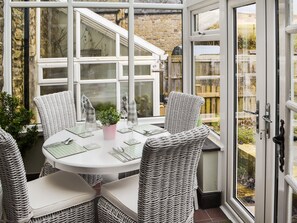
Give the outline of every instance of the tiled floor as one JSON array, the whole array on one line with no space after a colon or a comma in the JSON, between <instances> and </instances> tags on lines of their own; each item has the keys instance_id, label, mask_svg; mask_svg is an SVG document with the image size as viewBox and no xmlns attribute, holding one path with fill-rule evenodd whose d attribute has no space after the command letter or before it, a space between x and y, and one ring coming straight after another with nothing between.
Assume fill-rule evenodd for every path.
<instances>
[{"instance_id":1,"label":"tiled floor","mask_svg":"<svg viewBox=\"0 0 297 223\"><path fill-rule=\"evenodd\" d=\"M200 209L196 211L195 212L194 217L195 223L216 223L231 223L231 222L225 215L221 210L220 208L214 208L210 209Z\"/></svg>"}]
</instances>

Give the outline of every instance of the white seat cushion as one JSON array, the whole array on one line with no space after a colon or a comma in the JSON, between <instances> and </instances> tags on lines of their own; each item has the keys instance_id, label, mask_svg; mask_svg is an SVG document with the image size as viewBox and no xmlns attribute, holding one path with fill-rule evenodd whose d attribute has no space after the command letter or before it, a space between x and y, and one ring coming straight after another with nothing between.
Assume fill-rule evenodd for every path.
<instances>
[{"instance_id":1,"label":"white seat cushion","mask_svg":"<svg viewBox=\"0 0 297 223\"><path fill-rule=\"evenodd\" d=\"M76 174L66 172L62 171L57 172L38 179L28 182L28 189L30 205L33 210L33 217L38 217L42 216L62 210L91 200L96 197L96 191L87 184L81 177Z\"/></svg>"},{"instance_id":2,"label":"white seat cushion","mask_svg":"<svg viewBox=\"0 0 297 223\"><path fill-rule=\"evenodd\" d=\"M124 178L120 180L102 185L101 190L101 195L111 202L114 206L118 207L122 212L129 216L133 219L137 221L138 212L137 208L138 204L138 198L139 178L139 174Z\"/></svg>"}]
</instances>

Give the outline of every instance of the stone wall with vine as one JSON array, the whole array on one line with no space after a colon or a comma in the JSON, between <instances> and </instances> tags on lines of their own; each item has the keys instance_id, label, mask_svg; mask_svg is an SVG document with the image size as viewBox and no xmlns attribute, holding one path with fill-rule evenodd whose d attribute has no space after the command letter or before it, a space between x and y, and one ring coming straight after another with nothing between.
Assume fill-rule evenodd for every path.
<instances>
[{"instance_id":1,"label":"stone wall with vine","mask_svg":"<svg viewBox=\"0 0 297 223\"><path fill-rule=\"evenodd\" d=\"M12 48L11 52L12 56L12 85L13 95L17 97L22 103L24 99L23 97L24 95L24 37L24 26L25 22L24 15L24 9L16 8L12 8L12 20L11 27L12 25L11 40L11 44ZM30 98L34 97L35 93L36 84L37 76L35 71L36 69L35 61L36 51L36 9L28 9L29 17L28 26L29 24L29 82L29 86L30 90L29 95Z\"/></svg>"}]
</instances>

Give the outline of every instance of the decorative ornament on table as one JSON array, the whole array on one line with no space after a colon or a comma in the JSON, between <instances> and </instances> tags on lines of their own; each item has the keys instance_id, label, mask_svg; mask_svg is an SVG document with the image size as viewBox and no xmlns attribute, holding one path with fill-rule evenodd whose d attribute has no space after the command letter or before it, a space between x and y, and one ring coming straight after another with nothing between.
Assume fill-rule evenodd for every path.
<instances>
[{"instance_id":1,"label":"decorative ornament on table","mask_svg":"<svg viewBox=\"0 0 297 223\"><path fill-rule=\"evenodd\" d=\"M92 131L96 130L96 116L94 107L93 107L91 102L90 102L89 98L84 95L82 95L81 104L83 117L85 117L85 127L87 131Z\"/></svg>"},{"instance_id":2,"label":"decorative ornament on table","mask_svg":"<svg viewBox=\"0 0 297 223\"><path fill-rule=\"evenodd\" d=\"M121 133L127 133L132 131L128 128L127 127L126 119L128 115L128 97L127 93L125 93L121 100L121 109L120 114L121 112L121 116L124 120L124 123L123 128L119 129L118 131Z\"/></svg>"},{"instance_id":3,"label":"decorative ornament on table","mask_svg":"<svg viewBox=\"0 0 297 223\"><path fill-rule=\"evenodd\" d=\"M127 122L128 126L132 131L132 132L131 136L129 140L125 141L126 144L130 145L134 145L140 143L137 139L135 139L133 135L134 129L134 127L138 125L138 121L137 114L136 104L135 100L133 100L129 103L128 108L128 115Z\"/></svg>"}]
</instances>

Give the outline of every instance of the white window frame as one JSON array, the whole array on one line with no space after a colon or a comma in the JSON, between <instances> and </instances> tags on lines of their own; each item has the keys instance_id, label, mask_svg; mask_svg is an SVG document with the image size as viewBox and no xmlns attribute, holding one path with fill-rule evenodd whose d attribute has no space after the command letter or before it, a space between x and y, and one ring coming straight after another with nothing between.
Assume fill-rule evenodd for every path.
<instances>
[{"instance_id":1,"label":"white window frame","mask_svg":"<svg viewBox=\"0 0 297 223\"><path fill-rule=\"evenodd\" d=\"M68 24L67 33L67 57L66 61L67 65L68 73L74 75L68 75L67 81L68 89L74 92L75 84L77 80L75 75L77 67L75 64L77 57L73 54L74 50L73 42L74 34L72 30L74 18L77 14L72 12L77 8L115 8L128 9L129 13L129 37L128 41L130 46L133 46L135 41L134 36L134 9L164 9L181 10L182 14L183 26L181 27L186 27L186 23L187 12L184 8L185 2L179 4L149 3L151 4L143 3L136 3L132 0L128 2L83 2L72 0L60 0L48 2L44 1L31 1L29 2L8 0L4 2L4 15L5 19L4 24L4 55L3 59L4 75L4 86L3 90L11 94L12 92L11 57L11 8L63 8L67 9ZM134 99L134 49L130 47L129 50L129 74L129 95L131 95L130 100ZM189 85L191 80L187 74L188 67L183 65L183 92L189 92ZM145 120L149 120L154 123L164 122L164 117L151 117ZM154 89L154 100L159 98L160 89ZM183 62L185 65L188 61L186 53L183 54ZM183 31L183 44L186 45L185 36ZM155 71L154 74L155 78L158 78L159 74ZM119 57L119 51L115 53ZM43 62L41 58L39 62ZM79 103L79 99L75 101ZM119 36L116 37L120 40ZM79 88L75 89L79 91Z\"/></svg>"}]
</instances>

